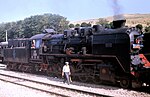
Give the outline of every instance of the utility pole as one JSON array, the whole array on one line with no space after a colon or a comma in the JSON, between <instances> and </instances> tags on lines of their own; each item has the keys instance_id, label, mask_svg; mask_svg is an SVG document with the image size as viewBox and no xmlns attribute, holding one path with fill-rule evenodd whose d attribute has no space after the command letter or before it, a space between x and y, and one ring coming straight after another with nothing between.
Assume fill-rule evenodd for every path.
<instances>
[{"instance_id":1,"label":"utility pole","mask_svg":"<svg viewBox=\"0 0 150 97\"><path fill-rule=\"evenodd\" d=\"M7 30L6 31L6 42L8 42Z\"/></svg>"}]
</instances>

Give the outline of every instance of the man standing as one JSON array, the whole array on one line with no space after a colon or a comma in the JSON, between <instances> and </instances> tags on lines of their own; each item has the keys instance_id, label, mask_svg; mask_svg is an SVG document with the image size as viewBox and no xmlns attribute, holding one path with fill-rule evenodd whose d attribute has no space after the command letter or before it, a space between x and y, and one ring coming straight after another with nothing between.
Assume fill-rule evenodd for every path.
<instances>
[{"instance_id":1,"label":"man standing","mask_svg":"<svg viewBox=\"0 0 150 97\"><path fill-rule=\"evenodd\" d=\"M65 66L64 64L62 72L62 77L64 77L64 84L67 80L68 86L70 83L70 73L71 75L70 71L69 62L65 62Z\"/></svg>"}]
</instances>

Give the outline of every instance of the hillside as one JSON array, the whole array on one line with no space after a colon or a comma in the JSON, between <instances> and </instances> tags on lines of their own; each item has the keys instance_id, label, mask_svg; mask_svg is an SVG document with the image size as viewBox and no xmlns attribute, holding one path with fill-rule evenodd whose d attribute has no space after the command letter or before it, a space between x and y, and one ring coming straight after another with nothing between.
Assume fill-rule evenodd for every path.
<instances>
[{"instance_id":1,"label":"hillside","mask_svg":"<svg viewBox=\"0 0 150 97\"><path fill-rule=\"evenodd\" d=\"M134 26L138 24L142 24L144 26L149 26L150 24L150 14L123 14L125 15L121 15L126 19L127 22L126 23L127 26ZM89 21L92 25L97 24L95 23L99 20L97 19L87 19L89 20L84 20L72 22L70 23L77 24L81 24L83 22L89 23ZM114 21L113 20L113 16L108 17L104 18L105 19L110 22Z\"/></svg>"}]
</instances>

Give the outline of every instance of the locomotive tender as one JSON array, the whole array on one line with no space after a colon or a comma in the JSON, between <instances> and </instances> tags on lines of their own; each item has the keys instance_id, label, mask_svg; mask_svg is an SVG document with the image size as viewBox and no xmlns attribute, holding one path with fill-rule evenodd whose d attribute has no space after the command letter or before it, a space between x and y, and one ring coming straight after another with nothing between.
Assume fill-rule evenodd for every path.
<instances>
[{"instance_id":1,"label":"locomotive tender","mask_svg":"<svg viewBox=\"0 0 150 97\"><path fill-rule=\"evenodd\" d=\"M90 79L96 83L101 83L105 81L114 83L115 84L119 82L121 87L126 88L130 87L131 85L134 87L140 87L143 83L150 84L150 65L149 61L150 59L149 52L150 46L148 42L150 35L143 34L141 42L135 43L136 45L141 47L139 48L135 48L131 50L130 38L126 28L121 28L115 27L116 29L99 30L99 26L87 27L77 28L73 30L65 30L63 34L56 34L55 32L35 35L28 39L27 38L19 39L13 39L8 41L8 47L3 50L4 57L4 61L7 65L7 69L13 70L31 72L39 72L41 71L47 73L48 75L61 76L61 71L65 61L70 61L71 75L73 77L77 77L80 81L85 82ZM136 36L140 38L140 35ZM142 48L141 43L143 46Z\"/></svg>"}]
</instances>

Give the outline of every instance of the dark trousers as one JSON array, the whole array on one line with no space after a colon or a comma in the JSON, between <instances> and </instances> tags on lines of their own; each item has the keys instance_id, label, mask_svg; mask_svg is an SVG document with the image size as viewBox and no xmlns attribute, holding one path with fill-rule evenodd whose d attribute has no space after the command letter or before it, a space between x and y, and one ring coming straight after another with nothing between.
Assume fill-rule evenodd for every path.
<instances>
[{"instance_id":1,"label":"dark trousers","mask_svg":"<svg viewBox=\"0 0 150 97\"><path fill-rule=\"evenodd\" d=\"M64 72L64 82L63 80L64 84L67 80L67 83L69 86L70 82L69 72Z\"/></svg>"}]
</instances>

